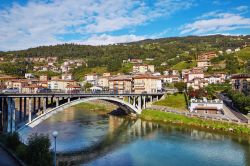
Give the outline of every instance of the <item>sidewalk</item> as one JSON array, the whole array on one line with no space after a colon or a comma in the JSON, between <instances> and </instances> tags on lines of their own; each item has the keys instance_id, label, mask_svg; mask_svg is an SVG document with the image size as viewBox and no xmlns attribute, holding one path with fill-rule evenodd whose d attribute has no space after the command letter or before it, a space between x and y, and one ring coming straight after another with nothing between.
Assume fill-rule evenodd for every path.
<instances>
[{"instance_id":1,"label":"sidewalk","mask_svg":"<svg viewBox=\"0 0 250 166\"><path fill-rule=\"evenodd\" d=\"M20 166L20 164L7 152L0 146L0 166Z\"/></svg>"}]
</instances>

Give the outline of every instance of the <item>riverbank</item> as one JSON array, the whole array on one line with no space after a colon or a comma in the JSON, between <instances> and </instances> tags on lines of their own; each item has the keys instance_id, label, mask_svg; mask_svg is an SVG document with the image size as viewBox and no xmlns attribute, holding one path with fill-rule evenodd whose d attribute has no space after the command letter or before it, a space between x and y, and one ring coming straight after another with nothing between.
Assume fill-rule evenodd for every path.
<instances>
[{"instance_id":1,"label":"riverbank","mask_svg":"<svg viewBox=\"0 0 250 166\"><path fill-rule=\"evenodd\" d=\"M147 110L143 110L141 115L139 116L144 120L153 121L163 123L170 123L175 124L184 125L201 128L212 130L222 131L228 133L232 133L240 135L246 135L250 136L250 128L244 125L240 125L232 123L222 122L215 121L202 119L193 117L185 117L187 116L172 113L155 110L145 109Z\"/></svg>"},{"instance_id":2,"label":"riverbank","mask_svg":"<svg viewBox=\"0 0 250 166\"><path fill-rule=\"evenodd\" d=\"M105 114L109 113L113 110L117 109L118 107L114 105L109 103L105 103L102 101L93 101L89 102L86 102L78 104L72 107L78 109L89 110L99 114Z\"/></svg>"}]
</instances>

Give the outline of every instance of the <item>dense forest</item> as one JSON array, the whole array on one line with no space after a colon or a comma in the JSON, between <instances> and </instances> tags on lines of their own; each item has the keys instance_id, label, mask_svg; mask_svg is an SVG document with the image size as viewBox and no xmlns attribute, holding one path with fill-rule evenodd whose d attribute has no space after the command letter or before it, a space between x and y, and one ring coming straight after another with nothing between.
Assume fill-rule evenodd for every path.
<instances>
[{"instance_id":1,"label":"dense forest","mask_svg":"<svg viewBox=\"0 0 250 166\"><path fill-rule=\"evenodd\" d=\"M180 62L186 62L192 64L189 66L196 65L194 63L198 54L209 51L224 51L228 49L232 49L241 48L247 45L250 46L250 35L246 36L233 36L214 35L210 36L199 36L177 37L166 38L156 39L150 39L136 42L102 46L79 45L75 44L67 44L51 46L42 46L25 50L4 52L0 52L0 56L8 58L41 57L57 56L59 59L71 58L69 59L78 58L82 58L87 61L89 68L98 67L107 67L109 71L115 71L122 67L122 60L130 58L139 58L143 59L148 58L154 58L154 61L147 62L156 65L158 70L161 70L163 68L170 68L176 65ZM234 63L235 59L231 58L233 61L226 61L230 67L230 63ZM163 67L160 65L165 61L165 66Z\"/></svg>"}]
</instances>

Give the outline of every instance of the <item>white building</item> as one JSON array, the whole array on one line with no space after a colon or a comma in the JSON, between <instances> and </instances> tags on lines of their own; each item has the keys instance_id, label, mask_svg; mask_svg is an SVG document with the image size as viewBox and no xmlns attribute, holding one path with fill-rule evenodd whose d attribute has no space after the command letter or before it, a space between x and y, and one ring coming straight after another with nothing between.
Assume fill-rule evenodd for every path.
<instances>
[{"instance_id":1,"label":"white building","mask_svg":"<svg viewBox=\"0 0 250 166\"><path fill-rule=\"evenodd\" d=\"M98 82L98 74L97 76L94 72L94 74L89 74L85 75L84 80L87 82L93 84L91 85L96 85Z\"/></svg>"},{"instance_id":2,"label":"white building","mask_svg":"<svg viewBox=\"0 0 250 166\"><path fill-rule=\"evenodd\" d=\"M31 73L25 73L25 78L28 79L34 78L34 75Z\"/></svg>"},{"instance_id":3,"label":"white building","mask_svg":"<svg viewBox=\"0 0 250 166\"><path fill-rule=\"evenodd\" d=\"M154 70L154 65L141 64L137 64L133 66L133 73L144 73L149 72L154 73L155 69Z\"/></svg>"},{"instance_id":4,"label":"white building","mask_svg":"<svg viewBox=\"0 0 250 166\"><path fill-rule=\"evenodd\" d=\"M205 98L203 98L203 100L196 99L192 99L190 100L190 104L189 108L190 112L196 113L209 114L223 114L223 101L218 99L212 100L208 100Z\"/></svg>"}]
</instances>

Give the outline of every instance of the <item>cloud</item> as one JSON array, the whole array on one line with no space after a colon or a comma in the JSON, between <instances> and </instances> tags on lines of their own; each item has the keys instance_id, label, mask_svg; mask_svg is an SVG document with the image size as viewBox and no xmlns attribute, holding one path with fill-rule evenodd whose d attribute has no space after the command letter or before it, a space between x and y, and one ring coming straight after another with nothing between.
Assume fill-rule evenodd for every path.
<instances>
[{"instance_id":1,"label":"cloud","mask_svg":"<svg viewBox=\"0 0 250 166\"><path fill-rule=\"evenodd\" d=\"M88 45L104 45L120 43L124 43L137 41L146 39L146 37L145 36L127 35L114 36L105 34L100 34L102 35L94 35L89 38L86 40L71 41L74 43Z\"/></svg>"},{"instance_id":2,"label":"cloud","mask_svg":"<svg viewBox=\"0 0 250 166\"><path fill-rule=\"evenodd\" d=\"M240 12L244 12L248 11L248 6L239 6L235 8L237 9L236 10Z\"/></svg>"},{"instance_id":3,"label":"cloud","mask_svg":"<svg viewBox=\"0 0 250 166\"><path fill-rule=\"evenodd\" d=\"M189 8L192 4L192 0L190 0L183 2L180 0L159 0L148 3L141 0L51 0L42 1L34 0L22 5L15 3L10 6L0 10L0 50L12 50L23 49L43 45L47 45L60 43L71 42L80 38L86 38L90 37L89 41L98 36L104 36L108 33L112 33L121 30L129 30L135 27L147 24L157 18L162 17L166 17L179 10ZM129 39L134 40L131 36ZM131 35L123 35L123 37L127 36ZM70 39L66 37L70 35ZM78 36L75 39L74 36Z\"/></svg>"},{"instance_id":4,"label":"cloud","mask_svg":"<svg viewBox=\"0 0 250 166\"><path fill-rule=\"evenodd\" d=\"M197 20L192 23L187 24L181 27L181 33L179 34L194 34L196 35L210 33L225 32L238 29L245 29L250 28L250 18L247 18L242 16L238 14L230 13L218 13L214 12L216 13L210 13L210 15L206 17L201 18Z\"/></svg>"}]
</instances>

